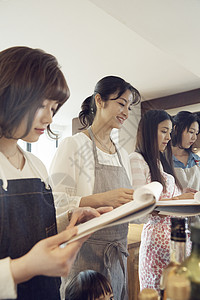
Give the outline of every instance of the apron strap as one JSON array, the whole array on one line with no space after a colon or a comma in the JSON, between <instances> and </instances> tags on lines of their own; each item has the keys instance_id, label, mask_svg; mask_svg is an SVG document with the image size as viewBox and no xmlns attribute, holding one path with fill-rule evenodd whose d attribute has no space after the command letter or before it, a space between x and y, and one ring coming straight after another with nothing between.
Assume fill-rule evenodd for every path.
<instances>
[{"instance_id":1,"label":"apron strap","mask_svg":"<svg viewBox=\"0 0 200 300\"><path fill-rule=\"evenodd\" d=\"M95 167L98 163L99 165L97 153L96 146L93 133L91 127L91 125L88 129L88 132L93 143L93 151L95 163Z\"/></svg>"},{"instance_id":2,"label":"apron strap","mask_svg":"<svg viewBox=\"0 0 200 300\"><path fill-rule=\"evenodd\" d=\"M88 132L93 143L93 150L95 162L95 165L99 164L98 159L97 153L95 139L94 141L94 136L92 131L91 126L88 128ZM121 156L118 149L112 139L111 139L115 147L118 157L120 163L122 167L124 167L122 161Z\"/></svg>"},{"instance_id":3,"label":"apron strap","mask_svg":"<svg viewBox=\"0 0 200 300\"><path fill-rule=\"evenodd\" d=\"M111 282L111 275L110 271L111 267L111 262L112 252L114 248L115 248L117 252L117 256L119 260L123 273L124 277L124 282L126 277L124 263L123 264L122 254L126 257L130 256L125 246L121 243L116 241L117 242L112 242L107 244L104 250L104 265L106 268L107 269L110 282ZM123 288L121 298L122 299L124 299L125 291L125 285L124 283Z\"/></svg>"},{"instance_id":4,"label":"apron strap","mask_svg":"<svg viewBox=\"0 0 200 300\"><path fill-rule=\"evenodd\" d=\"M2 179L2 189L3 187L4 191L7 191L8 183L7 179L3 170L0 165L0 179ZM0 151L0 155L4 155L1 153Z\"/></svg>"}]
</instances>

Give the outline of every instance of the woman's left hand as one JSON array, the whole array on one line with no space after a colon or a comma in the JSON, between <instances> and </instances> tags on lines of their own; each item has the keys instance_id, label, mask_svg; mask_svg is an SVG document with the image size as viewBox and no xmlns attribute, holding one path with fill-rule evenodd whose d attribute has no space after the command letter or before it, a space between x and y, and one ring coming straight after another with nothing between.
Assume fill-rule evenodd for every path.
<instances>
[{"instance_id":1,"label":"woman's left hand","mask_svg":"<svg viewBox=\"0 0 200 300\"><path fill-rule=\"evenodd\" d=\"M173 200L181 200L190 199L194 199L194 194L196 193L192 192L188 192L190 193L184 193L178 196L170 198Z\"/></svg>"},{"instance_id":2,"label":"woman's left hand","mask_svg":"<svg viewBox=\"0 0 200 300\"><path fill-rule=\"evenodd\" d=\"M195 193L198 191L192 188L188 187L183 189L183 194L186 193L192 193L190 192Z\"/></svg>"},{"instance_id":3,"label":"woman's left hand","mask_svg":"<svg viewBox=\"0 0 200 300\"><path fill-rule=\"evenodd\" d=\"M96 209L89 207L78 207L80 208L75 208L72 212L72 214L70 222L67 228L71 228L75 225L80 224L78 223L83 223L95 217L99 217L102 214L110 211L114 208L112 207L101 207Z\"/></svg>"}]
</instances>

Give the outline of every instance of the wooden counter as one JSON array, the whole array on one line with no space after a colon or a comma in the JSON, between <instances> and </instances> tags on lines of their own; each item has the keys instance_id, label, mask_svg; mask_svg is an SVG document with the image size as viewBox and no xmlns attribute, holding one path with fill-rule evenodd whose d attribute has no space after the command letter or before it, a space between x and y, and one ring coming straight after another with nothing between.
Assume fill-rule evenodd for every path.
<instances>
[{"instance_id":1,"label":"wooden counter","mask_svg":"<svg viewBox=\"0 0 200 300\"><path fill-rule=\"evenodd\" d=\"M140 289L139 286L138 268L139 256L139 250L141 238L141 234L143 226L143 224L140 225L136 224L129 224L128 242L128 246L129 256L127 261L128 277L128 284L129 300L137 300Z\"/></svg>"}]
</instances>

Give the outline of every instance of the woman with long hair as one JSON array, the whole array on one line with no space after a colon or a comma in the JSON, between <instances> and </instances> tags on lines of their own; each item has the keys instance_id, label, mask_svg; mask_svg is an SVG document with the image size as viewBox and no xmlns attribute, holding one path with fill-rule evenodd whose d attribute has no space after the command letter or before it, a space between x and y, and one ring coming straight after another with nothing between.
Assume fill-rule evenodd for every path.
<instances>
[{"instance_id":1,"label":"woman with long hair","mask_svg":"<svg viewBox=\"0 0 200 300\"><path fill-rule=\"evenodd\" d=\"M163 186L163 192L161 197L171 199L181 194L182 188L175 174L173 166L171 146L172 119L170 115L163 110L148 110L141 119L138 127L136 145L136 151L130 154L131 167L132 171L132 185L134 189L139 187L152 181L159 181ZM170 216L164 216L155 211L149 215L143 228L141 239L141 243L139 255L139 272L140 286L141 290L145 288L152 288L159 291L161 274L164 267L169 263L170 257L170 239L171 227ZM186 197L190 198L194 196L190 194L180 195L181 198Z\"/></svg>"},{"instance_id":2,"label":"woman with long hair","mask_svg":"<svg viewBox=\"0 0 200 300\"><path fill-rule=\"evenodd\" d=\"M129 111L133 105L140 101L140 94L132 85L121 78L116 76L106 76L96 84L93 95L83 101L79 118L84 130L71 137L65 138L61 143L53 160L50 171L53 182L53 189L57 192L66 191L70 197L64 201L56 201L56 207L65 213L65 205L70 201L76 206L90 206L96 208L100 206L112 206L115 208L133 200L133 190L131 186L131 174L129 158L127 152L123 148L118 146L111 138L111 132L113 128L120 129L128 117ZM101 273L108 278L112 286L115 300L123 300L127 299L127 242L128 224L123 224L101 230L93 234L83 246L79 255L73 266L72 271L69 276L73 277L81 271L87 269L92 269Z\"/></svg>"}]
</instances>

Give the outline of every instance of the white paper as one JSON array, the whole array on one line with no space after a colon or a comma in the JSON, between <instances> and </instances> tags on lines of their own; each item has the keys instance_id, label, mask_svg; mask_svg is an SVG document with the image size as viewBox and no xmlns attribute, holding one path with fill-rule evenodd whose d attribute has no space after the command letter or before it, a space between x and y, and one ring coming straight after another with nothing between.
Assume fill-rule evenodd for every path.
<instances>
[{"instance_id":1,"label":"white paper","mask_svg":"<svg viewBox=\"0 0 200 300\"><path fill-rule=\"evenodd\" d=\"M153 182L137 189L134 193L134 200L112 210L112 211L102 214L100 217L94 218L82 224L78 224L78 235L70 240L68 243L98 230L106 227L129 222L141 217L143 217L153 211L156 205L156 201L160 196L162 192L163 186L158 182Z\"/></svg>"},{"instance_id":2,"label":"white paper","mask_svg":"<svg viewBox=\"0 0 200 300\"><path fill-rule=\"evenodd\" d=\"M194 199L174 200L168 200L170 201L165 200L161 201L163 200L157 202L157 206L155 210L161 211L158 213L160 214L174 216L192 216L199 215L200 213L200 192L196 192L194 196Z\"/></svg>"},{"instance_id":3,"label":"white paper","mask_svg":"<svg viewBox=\"0 0 200 300\"><path fill-rule=\"evenodd\" d=\"M200 191L199 191L195 193L194 198L196 201L200 203Z\"/></svg>"},{"instance_id":4,"label":"white paper","mask_svg":"<svg viewBox=\"0 0 200 300\"><path fill-rule=\"evenodd\" d=\"M163 188L162 184L160 184L160 183L155 181L150 183L135 190L134 194L134 198L136 202L137 201L143 202L149 200L155 199L155 201L158 201L162 192Z\"/></svg>"},{"instance_id":5,"label":"white paper","mask_svg":"<svg viewBox=\"0 0 200 300\"><path fill-rule=\"evenodd\" d=\"M198 201L194 199L185 199L183 200L171 200L167 201L167 200L162 201L162 200L157 202L157 206L190 206L195 205L199 206L200 205L200 201Z\"/></svg>"}]
</instances>

